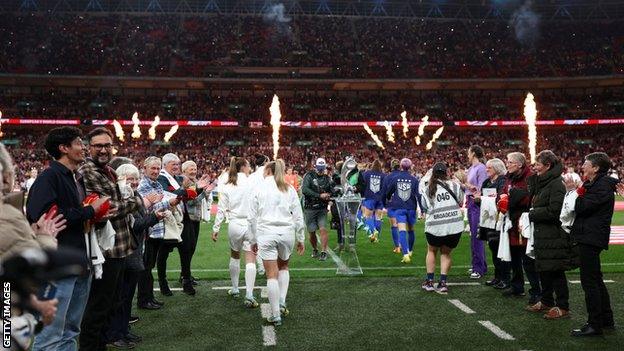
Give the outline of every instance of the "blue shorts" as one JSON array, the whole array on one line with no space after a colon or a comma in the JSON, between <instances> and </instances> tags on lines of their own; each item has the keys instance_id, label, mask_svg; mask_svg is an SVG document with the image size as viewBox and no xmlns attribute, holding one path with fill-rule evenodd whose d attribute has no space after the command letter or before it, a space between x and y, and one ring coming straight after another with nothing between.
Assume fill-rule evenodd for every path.
<instances>
[{"instance_id":1,"label":"blue shorts","mask_svg":"<svg viewBox=\"0 0 624 351\"><path fill-rule=\"evenodd\" d=\"M396 217L395 212L396 210L391 208L387 208L387 216L390 218L394 218Z\"/></svg>"},{"instance_id":2,"label":"blue shorts","mask_svg":"<svg viewBox=\"0 0 624 351\"><path fill-rule=\"evenodd\" d=\"M394 214L397 221L397 223L403 223L412 226L415 224L416 220L416 211L414 210L402 209L396 209L395 211L394 209Z\"/></svg>"},{"instance_id":3,"label":"blue shorts","mask_svg":"<svg viewBox=\"0 0 624 351\"><path fill-rule=\"evenodd\" d=\"M381 201L380 200L370 199L364 199L362 203L362 206L372 211L379 210L383 209L383 205Z\"/></svg>"}]
</instances>

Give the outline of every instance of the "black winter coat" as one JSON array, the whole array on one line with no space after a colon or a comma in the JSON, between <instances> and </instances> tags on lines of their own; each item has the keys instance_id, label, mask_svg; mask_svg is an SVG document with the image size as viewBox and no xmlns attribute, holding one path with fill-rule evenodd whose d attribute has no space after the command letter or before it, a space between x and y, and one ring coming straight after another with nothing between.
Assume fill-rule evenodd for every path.
<instances>
[{"instance_id":1,"label":"black winter coat","mask_svg":"<svg viewBox=\"0 0 624 351\"><path fill-rule=\"evenodd\" d=\"M613 217L615 196L614 194L618 181L604 174L598 174L594 181L588 181L584 182L583 187L587 190L583 196L579 196L575 204L575 209L576 217L571 232L572 237L576 242L594 246L604 249L608 249L611 222Z\"/></svg>"},{"instance_id":2,"label":"black winter coat","mask_svg":"<svg viewBox=\"0 0 624 351\"><path fill-rule=\"evenodd\" d=\"M551 271L570 270L578 267L578 256L569 235L563 230L559 219L565 195L565 187L561 176L562 166L559 162L541 176L533 175L529 181L532 198L532 208L529 212L529 218L534 225L534 238L535 262L537 271Z\"/></svg>"}]
</instances>

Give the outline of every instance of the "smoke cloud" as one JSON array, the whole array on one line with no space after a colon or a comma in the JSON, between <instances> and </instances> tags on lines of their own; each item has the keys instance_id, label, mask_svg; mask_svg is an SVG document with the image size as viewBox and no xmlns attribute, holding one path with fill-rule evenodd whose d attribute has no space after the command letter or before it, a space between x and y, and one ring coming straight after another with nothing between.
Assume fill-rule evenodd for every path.
<instances>
[{"instance_id":1,"label":"smoke cloud","mask_svg":"<svg viewBox=\"0 0 624 351\"><path fill-rule=\"evenodd\" d=\"M275 28L276 32L272 38L274 41L278 41L284 37L292 41L293 39L292 29L289 23L293 20L285 14L285 8L284 4L280 3L269 6L266 10L263 17L265 22L271 25Z\"/></svg>"},{"instance_id":2,"label":"smoke cloud","mask_svg":"<svg viewBox=\"0 0 624 351\"><path fill-rule=\"evenodd\" d=\"M513 28L514 34L518 42L522 45L529 48L534 48L540 35L539 31L540 19L539 15L535 13L532 9L533 4L531 0L527 0L522 6L513 13L510 20L510 24Z\"/></svg>"}]
</instances>

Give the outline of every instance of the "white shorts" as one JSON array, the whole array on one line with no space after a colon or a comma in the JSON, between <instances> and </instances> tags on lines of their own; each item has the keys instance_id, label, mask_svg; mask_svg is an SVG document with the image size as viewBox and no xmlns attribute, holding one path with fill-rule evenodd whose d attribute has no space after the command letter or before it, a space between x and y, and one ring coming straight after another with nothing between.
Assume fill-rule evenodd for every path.
<instances>
[{"instance_id":1,"label":"white shorts","mask_svg":"<svg viewBox=\"0 0 624 351\"><path fill-rule=\"evenodd\" d=\"M238 252L242 251L252 251L250 241L250 232L247 223L243 224L231 221L228 226L228 233L230 246L231 250Z\"/></svg>"},{"instance_id":2,"label":"white shorts","mask_svg":"<svg viewBox=\"0 0 624 351\"><path fill-rule=\"evenodd\" d=\"M285 261L289 259L293 250L295 242L295 236L291 233L282 235L276 234L258 235L257 239L259 257L263 260L277 260L278 258Z\"/></svg>"}]
</instances>

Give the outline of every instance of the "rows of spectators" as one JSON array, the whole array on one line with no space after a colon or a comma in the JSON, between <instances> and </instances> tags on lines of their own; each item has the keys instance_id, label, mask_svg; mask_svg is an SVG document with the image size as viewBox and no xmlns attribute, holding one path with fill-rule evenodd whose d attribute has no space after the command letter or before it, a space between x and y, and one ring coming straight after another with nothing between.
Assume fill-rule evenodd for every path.
<instances>
[{"instance_id":1,"label":"rows of spectators","mask_svg":"<svg viewBox=\"0 0 624 351\"><path fill-rule=\"evenodd\" d=\"M4 117L61 118L83 118L128 119L137 110L142 119L151 119L158 114L161 119L178 120L235 120L243 124L250 121L260 121L268 123L270 119L269 108L273 95L268 93L262 96L247 96L238 91L230 91L224 94L195 93L189 96L157 96L113 95L107 92L97 93L79 92L71 94L53 90L35 94L13 94L6 92L0 96L0 108ZM290 96L280 96L283 120L294 121L321 121L398 120L401 112L406 110L411 118L419 118L428 114L431 120L444 121L471 120L515 120L522 119L524 96L501 96L468 92L458 93L437 92L418 95L403 93L381 94L377 92L371 94L329 95L306 92L297 92ZM595 94L535 93L540 119L573 119L621 117L624 113L624 89L614 89Z\"/></svg>"},{"instance_id":2,"label":"rows of spectators","mask_svg":"<svg viewBox=\"0 0 624 351\"><path fill-rule=\"evenodd\" d=\"M391 158L411 157L417 170L426 170L439 160L445 160L453 171L465 168L463 156L470 145L479 143L488 151L486 158L500 157L514 151L528 152L525 129L480 130L448 129L444 131L437 144L429 152L424 148L434 130L427 127L421 146L416 145L413 138L415 130L411 131L407 140L397 131L396 144L388 142L382 132L377 131L385 146L384 150L377 148L364 130L327 132L322 130L296 131L283 131L280 140L279 156L301 174L311 167L312 162L318 157L325 157L330 166L345 155L354 155L358 161L368 162L378 158L388 167ZM130 157L137 162L152 154L162 154L175 151L183 161L190 159L196 161L200 174L210 174L216 177L229 163L229 157L236 155L248 156L260 152L272 156L272 142L269 130L246 129L238 131L200 130L202 131L181 129L171 140L169 145L157 145L145 139L122 142L115 141L117 155ZM624 177L624 145L621 141L624 137L624 127L603 127L588 129L540 129L538 136L538 148L555 150L565 164L579 171L585 155L595 151L604 151L610 154L620 178ZM49 160L41 146L44 136L43 132L11 129L4 129L4 139L19 139L19 145L7 145L18 166L17 183L24 184L32 167L41 171Z\"/></svg>"},{"instance_id":3,"label":"rows of spectators","mask_svg":"<svg viewBox=\"0 0 624 351\"><path fill-rule=\"evenodd\" d=\"M3 12L0 23L0 72L11 73L152 76L231 76L232 71L224 68L237 66L298 67L326 67L330 69L328 76L358 78L463 78L570 76L624 74L624 24L620 22L541 22L536 42L529 47L516 40L507 22L487 21L430 20L383 18L378 19L311 16L293 17L290 22L275 23L253 16L187 16L51 15L33 14L25 17Z\"/></svg>"}]
</instances>

